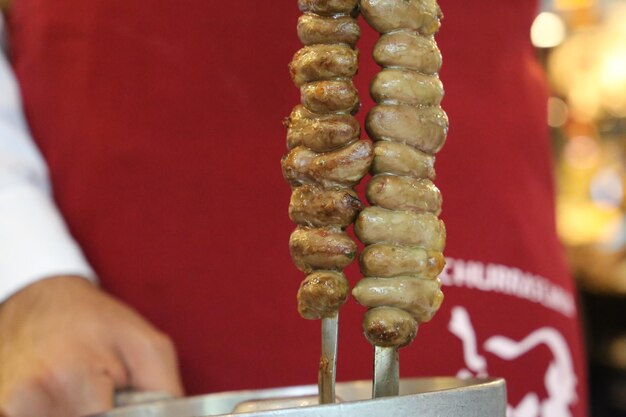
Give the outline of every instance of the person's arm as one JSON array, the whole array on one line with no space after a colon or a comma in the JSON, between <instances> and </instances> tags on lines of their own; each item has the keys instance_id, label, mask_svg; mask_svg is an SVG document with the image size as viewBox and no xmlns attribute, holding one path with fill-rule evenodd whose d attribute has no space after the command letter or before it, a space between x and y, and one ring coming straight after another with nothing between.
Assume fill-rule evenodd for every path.
<instances>
[{"instance_id":1,"label":"person's arm","mask_svg":"<svg viewBox=\"0 0 626 417\"><path fill-rule=\"evenodd\" d=\"M73 275L95 280L95 275L85 260L80 250L69 234L61 216L53 203L48 182L46 167L30 136L21 112L21 107L17 85L5 56L0 53L0 303L19 290L39 279L59 275Z\"/></svg>"},{"instance_id":2,"label":"person's arm","mask_svg":"<svg viewBox=\"0 0 626 417\"><path fill-rule=\"evenodd\" d=\"M168 392L174 395L182 394L174 348L168 337L162 334L130 308L93 285L94 274L70 235L51 197L46 166L29 135L21 110L18 87L5 56L0 52L0 417L77 417L106 410L112 406L114 389L119 388Z\"/></svg>"}]
</instances>

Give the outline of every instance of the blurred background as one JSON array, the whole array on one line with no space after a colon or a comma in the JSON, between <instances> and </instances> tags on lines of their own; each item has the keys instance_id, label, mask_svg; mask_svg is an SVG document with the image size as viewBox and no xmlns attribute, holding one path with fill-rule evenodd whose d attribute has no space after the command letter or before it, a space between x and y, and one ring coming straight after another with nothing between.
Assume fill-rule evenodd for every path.
<instances>
[{"instance_id":1,"label":"blurred background","mask_svg":"<svg viewBox=\"0 0 626 417\"><path fill-rule=\"evenodd\" d=\"M531 29L531 39L547 72L553 93L548 102L548 123L552 133L557 187L557 212L558 230L580 289L580 299L585 321L589 359L593 417L626 416L626 104L626 0L544 0Z\"/></svg>"}]
</instances>

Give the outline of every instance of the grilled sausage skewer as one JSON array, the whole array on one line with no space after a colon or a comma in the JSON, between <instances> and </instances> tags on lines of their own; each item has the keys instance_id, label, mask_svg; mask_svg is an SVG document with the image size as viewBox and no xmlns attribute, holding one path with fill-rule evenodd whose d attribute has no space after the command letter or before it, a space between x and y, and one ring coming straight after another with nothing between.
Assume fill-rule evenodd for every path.
<instances>
[{"instance_id":1,"label":"grilled sausage skewer","mask_svg":"<svg viewBox=\"0 0 626 417\"><path fill-rule=\"evenodd\" d=\"M375 144L375 154L371 171L374 176L368 185L366 194L371 206L361 212L356 223L355 231L360 240L367 245L359 260L364 277L351 292L358 302L369 308L363 320L364 335L375 347L373 397L398 395L399 383L398 349L411 343L417 332L418 324L430 320L441 304L443 297L437 277L444 265L445 227L437 217L441 210L441 194L434 184L434 155L444 146L449 120L440 106L443 95L443 87L437 76L441 63L441 56L433 37L440 25L441 12L435 0L361 0L361 12L368 24L381 34L373 53L375 61L384 69L372 80L370 94L377 104L367 115L365 129Z\"/></svg>"},{"instance_id":2,"label":"grilled sausage skewer","mask_svg":"<svg viewBox=\"0 0 626 417\"><path fill-rule=\"evenodd\" d=\"M338 282L339 278L334 272L340 272L356 257L356 245L344 231L354 220L363 207L353 188L368 172L374 153L372 142L359 140L360 126L352 114L358 110L359 100L352 79L357 70L359 52L353 48L360 33L354 17L358 0L298 0L299 9L304 13L299 19L298 34L305 46L295 54L289 66L292 79L301 92L301 104L296 106L286 121L288 153L282 159L283 174L293 191L289 211L291 219L299 225L292 235L290 241L291 254L298 268L307 274L323 271L331 282ZM333 315L338 306L322 310L307 305L313 303L311 292L300 298L300 313L307 318L322 318ZM301 292L311 290L319 280L317 276L307 278L301 287ZM320 290L313 293L320 295L324 291Z\"/></svg>"},{"instance_id":3,"label":"grilled sausage skewer","mask_svg":"<svg viewBox=\"0 0 626 417\"><path fill-rule=\"evenodd\" d=\"M352 80L358 65L358 51L353 48L361 33L354 16L358 0L297 0L303 14L298 21L298 35L305 46L295 54L289 67L292 78L301 93L301 104L296 106L286 121L288 153L282 159L283 175L292 188L289 216L298 226L290 238L291 255L297 267L308 275L302 283L298 292L298 310L303 318L322 320L322 353L319 366L319 391L320 403L334 403L338 325L338 310L348 297L349 287L342 270L356 258L356 245L344 230L354 221L363 206L353 188L369 170L374 152L372 142L359 140L360 127L353 115L360 108L358 94Z\"/></svg>"}]
</instances>

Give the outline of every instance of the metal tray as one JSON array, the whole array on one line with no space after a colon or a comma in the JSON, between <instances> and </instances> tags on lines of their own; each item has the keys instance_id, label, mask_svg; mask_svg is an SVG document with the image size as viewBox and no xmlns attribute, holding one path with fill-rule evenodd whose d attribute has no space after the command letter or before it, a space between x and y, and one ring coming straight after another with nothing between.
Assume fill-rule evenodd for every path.
<instances>
[{"instance_id":1,"label":"metal tray","mask_svg":"<svg viewBox=\"0 0 626 417\"><path fill-rule=\"evenodd\" d=\"M227 392L177 399L166 400L119 408L106 413L99 414L91 417L194 417L211 416L264 417L337 417L341 416L378 417L505 417L506 401L505 380L492 378L482 379L460 379L450 377L403 379L400 383L400 396L375 399L371 399L372 381L361 381L338 383L336 387L338 404L317 405L317 385L269 389Z\"/></svg>"}]
</instances>

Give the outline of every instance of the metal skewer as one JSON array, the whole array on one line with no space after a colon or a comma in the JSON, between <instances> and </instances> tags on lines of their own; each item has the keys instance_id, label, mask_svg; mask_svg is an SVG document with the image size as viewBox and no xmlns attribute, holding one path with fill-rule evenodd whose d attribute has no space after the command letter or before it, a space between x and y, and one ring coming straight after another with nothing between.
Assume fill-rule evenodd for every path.
<instances>
[{"instance_id":1,"label":"metal skewer","mask_svg":"<svg viewBox=\"0 0 626 417\"><path fill-rule=\"evenodd\" d=\"M319 367L318 379L319 393L319 404L331 404L335 403L335 389L337 353L338 329L338 313L331 317L322 319L322 352Z\"/></svg>"},{"instance_id":2,"label":"metal skewer","mask_svg":"<svg viewBox=\"0 0 626 417\"><path fill-rule=\"evenodd\" d=\"M399 394L399 356L397 347L383 347L375 346L374 367L373 398L396 396Z\"/></svg>"}]
</instances>

